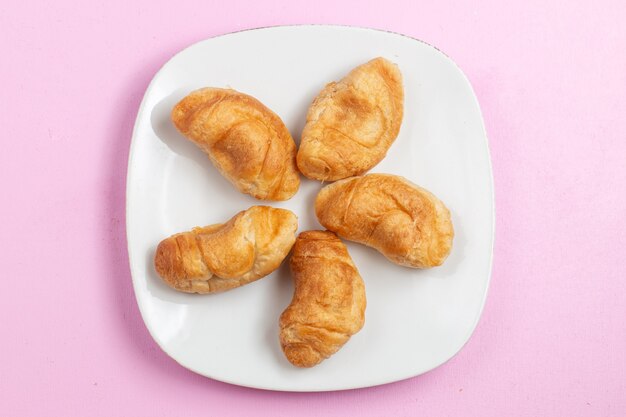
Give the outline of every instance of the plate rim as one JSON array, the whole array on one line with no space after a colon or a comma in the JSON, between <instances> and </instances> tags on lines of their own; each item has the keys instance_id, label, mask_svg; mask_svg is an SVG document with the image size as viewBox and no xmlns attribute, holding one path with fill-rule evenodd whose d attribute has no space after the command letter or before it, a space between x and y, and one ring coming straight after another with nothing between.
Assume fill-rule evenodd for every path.
<instances>
[{"instance_id":1,"label":"plate rim","mask_svg":"<svg viewBox=\"0 0 626 417\"><path fill-rule=\"evenodd\" d=\"M336 24L290 24L286 25L273 25L248 28L212 36L196 41L181 49L164 62L153 76L146 88L139 106L133 127L129 149L126 177L125 212L126 243L134 295L142 320L152 339L164 353L182 367L196 374L220 382L243 387L269 391L286 392L327 392L342 391L381 386L405 380L425 374L445 364L456 356L467 344L474 334L483 312L491 284L492 279L496 221L495 193L491 152L483 115L482 109L470 80L457 63L447 54L435 46L423 40L404 34L386 29ZM254 31L295 28L317 28L315 27L342 29L383 33L400 36L423 44L432 48L444 56L446 60L453 64L469 88L480 117L480 124L487 154L488 180L488 187L490 192L491 234L489 238L489 247L488 272L485 291L482 296L480 306L464 341L455 352L446 359L425 370L416 373L412 371L405 374L383 380L374 384L354 384L339 388L282 389L243 383L224 377L217 377L193 368L182 363L173 355L168 352L155 336L152 327L145 318L146 314L138 297L138 277L139 273L136 269L130 242L130 208L132 176L132 167L137 144L136 137L139 123L144 117L147 96L166 68L180 55L200 44L218 38Z\"/></svg>"}]
</instances>

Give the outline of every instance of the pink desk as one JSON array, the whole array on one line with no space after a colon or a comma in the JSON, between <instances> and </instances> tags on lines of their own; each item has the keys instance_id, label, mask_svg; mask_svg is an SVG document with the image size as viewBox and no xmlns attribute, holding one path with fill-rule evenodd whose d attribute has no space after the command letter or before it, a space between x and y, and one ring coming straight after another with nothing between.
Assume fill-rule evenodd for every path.
<instances>
[{"instance_id":1,"label":"pink desk","mask_svg":"<svg viewBox=\"0 0 626 417\"><path fill-rule=\"evenodd\" d=\"M455 2L369 1L263 2L203 1L61 2L5 2L0 8L0 128L0 184L2 188L0 248L3 294L0 306L0 416L233 416L237 415L290 416L611 416L626 416L626 10L626 2L502 1ZM132 290L126 251L124 205L126 164L131 131L142 94L158 68L177 51L191 43L215 35L251 27L312 22L348 24L392 30L428 41L450 55L469 76L482 106L492 153L496 191L497 230L492 283L484 314L474 336L457 357L426 375L386 386L348 392L296 394L250 390L213 381L184 370L158 349L141 321Z\"/></svg>"}]
</instances>

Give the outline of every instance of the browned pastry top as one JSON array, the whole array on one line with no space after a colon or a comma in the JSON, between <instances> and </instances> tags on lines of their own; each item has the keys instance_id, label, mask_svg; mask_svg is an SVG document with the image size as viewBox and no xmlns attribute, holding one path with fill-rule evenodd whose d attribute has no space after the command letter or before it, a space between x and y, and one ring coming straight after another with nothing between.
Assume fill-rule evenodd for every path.
<instances>
[{"instance_id":1,"label":"browned pastry top","mask_svg":"<svg viewBox=\"0 0 626 417\"><path fill-rule=\"evenodd\" d=\"M240 286L256 280L274 271L288 254L294 242L297 228L297 217L291 211L263 206L255 206L241 212L225 223L195 228L191 231L177 234L163 240L157 247L155 258L155 267L157 272L169 286L183 292L198 293L209 293L222 291Z\"/></svg>"},{"instance_id":2,"label":"browned pastry top","mask_svg":"<svg viewBox=\"0 0 626 417\"><path fill-rule=\"evenodd\" d=\"M293 196L299 188L299 176L295 162L296 148L290 133L277 115L253 97L230 89L205 88L191 93L176 105L172 112L172 120L179 131L202 149L221 173L241 191L262 200L286 200Z\"/></svg>"},{"instance_id":3,"label":"browned pastry top","mask_svg":"<svg viewBox=\"0 0 626 417\"><path fill-rule=\"evenodd\" d=\"M370 169L383 159L399 132L403 116L403 90L401 73L396 65L383 58L377 58L355 68L342 81L329 83L315 99L308 112L297 157L298 168L306 177L324 181L332 181L361 174Z\"/></svg>"},{"instance_id":4,"label":"browned pastry top","mask_svg":"<svg viewBox=\"0 0 626 417\"><path fill-rule=\"evenodd\" d=\"M360 177L355 177L339 181L323 188L318 195L315 204L316 215L323 226L343 237L375 248L392 261L404 266L423 268L441 265L450 252L454 234L449 211L441 201L428 191L399 176L384 174L370 174Z\"/></svg>"},{"instance_id":5,"label":"browned pastry top","mask_svg":"<svg viewBox=\"0 0 626 417\"><path fill-rule=\"evenodd\" d=\"M281 346L288 360L293 364L300 367L311 367L326 359L344 345L352 335L358 332L363 326L366 303L364 284L344 244L334 233L326 231L306 231L299 235L294 246L290 263L295 285L295 290L292 302L280 317L280 338Z\"/></svg>"}]
</instances>

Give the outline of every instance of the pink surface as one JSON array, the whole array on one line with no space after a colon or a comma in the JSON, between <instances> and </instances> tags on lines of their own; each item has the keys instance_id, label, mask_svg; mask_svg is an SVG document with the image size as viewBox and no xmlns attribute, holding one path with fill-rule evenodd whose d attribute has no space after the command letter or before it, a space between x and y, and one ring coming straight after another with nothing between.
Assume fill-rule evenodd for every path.
<instances>
[{"instance_id":1,"label":"pink surface","mask_svg":"<svg viewBox=\"0 0 626 417\"><path fill-rule=\"evenodd\" d=\"M626 76L626 2L605 2L482 1L463 6L453 2L384 1L375 6L362 1L268 2L185 1L171 2L142 0L130 6L122 2L10 2L0 6L0 118L1 134L0 175L2 190L0 248L4 288L0 311L0 416L221 415L305 416L317 415L540 416L626 416ZM206 379L185 370L159 350L142 323L131 286L125 242L124 195L128 148L137 107L152 76L169 57L188 44L215 35L251 27L314 22L347 24L392 30L425 40L449 54L467 74L481 103L491 147L496 190L497 230L492 284L482 319L468 345L447 364L423 376L381 387L337 393L291 394L246 389Z\"/></svg>"}]
</instances>

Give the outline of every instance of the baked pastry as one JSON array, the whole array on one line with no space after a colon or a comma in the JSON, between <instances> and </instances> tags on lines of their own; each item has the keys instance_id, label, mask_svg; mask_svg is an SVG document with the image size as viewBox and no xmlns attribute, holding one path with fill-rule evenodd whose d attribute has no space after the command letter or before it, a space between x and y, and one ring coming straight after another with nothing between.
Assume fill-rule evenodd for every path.
<instances>
[{"instance_id":1,"label":"baked pastry","mask_svg":"<svg viewBox=\"0 0 626 417\"><path fill-rule=\"evenodd\" d=\"M369 170L381 161L398 135L403 116L403 94L402 76L397 66L383 58L377 58L355 68L342 81L329 83L315 99L309 109L297 157L298 168L306 177L323 181L333 181L361 174Z\"/></svg>"},{"instance_id":2,"label":"baked pastry","mask_svg":"<svg viewBox=\"0 0 626 417\"><path fill-rule=\"evenodd\" d=\"M355 265L349 255L346 247L334 233L326 231L306 231L299 235L294 246L290 264L295 284L295 292L291 303L280 317L280 344L285 355L292 364L299 367L312 367L336 352L363 326L366 301L364 284Z\"/></svg>"},{"instance_id":3,"label":"baked pastry","mask_svg":"<svg viewBox=\"0 0 626 417\"><path fill-rule=\"evenodd\" d=\"M341 237L370 246L378 250L391 261L400 265L416 268L426 268L441 265L450 252L454 233L449 211L441 201L428 191L399 176L383 174L370 174L365 176L346 179L327 186L321 190L316 199L315 206L316 215L321 224Z\"/></svg>"},{"instance_id":4,"label":"baked pastry","mask_svg":"<svg viewBox=\"0 0 626 417\"><path fill-rule=\"evenodd\" d=\"M269 274L279 266L294 244L297 227L297 217L292 211L264 206L254 206L237 214L226 223L194 228L189 232L179 233L163 240L157 247L154 263L157 272L170 287L180 291L192 293L213 293L235 288L254 281Z\"/></svg>"},{"instance_id":5,"label":"baked pastry","mask_svg":"<svg viewBox=\"0 0 626 417\"><path fill-rule=\"evenodd\" d=\"M220 172L242 192L262 200L288 200L298 191L300 181L295 162L296 148L291 135L279 117L255 98L231 89L205 88L193 92L187 96L174 107L171 116L173 122L178 130L202 149Z\"/></svg>"}]
</instances>

